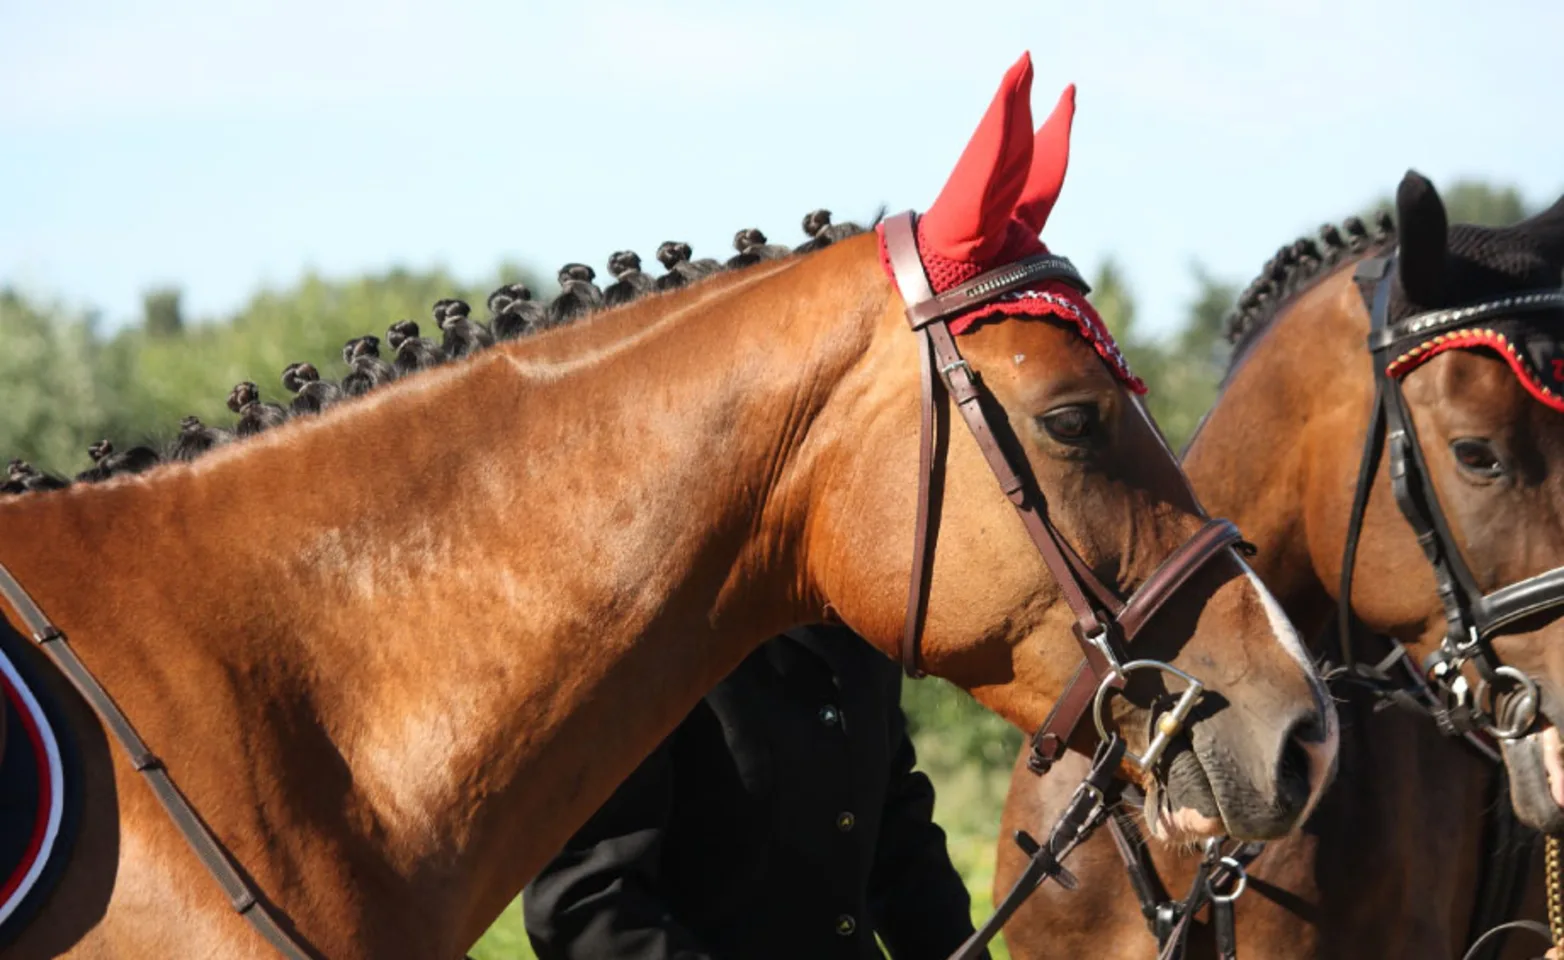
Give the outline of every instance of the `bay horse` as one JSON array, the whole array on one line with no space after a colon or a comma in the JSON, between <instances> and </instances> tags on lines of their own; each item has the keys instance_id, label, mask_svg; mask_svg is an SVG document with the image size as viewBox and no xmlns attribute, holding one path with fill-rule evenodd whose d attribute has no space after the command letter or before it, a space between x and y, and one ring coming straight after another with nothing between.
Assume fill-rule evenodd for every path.
<instances>
[{"instance_id":1,"label":"bay horse","mask_svg":"<svg viewBox=\"0 0 1564 960\"><path fill-rule=\"evenodd\" d=\"M906 301L887 273L885 234L867 232L809 253L718 274L397 379L368 338L349 343L353 397L238 440L187 423L209 452L94 484L0 499L0 558L130 720L299 952L334 958L457 957L698 699L762 640L798 623L838 619L889 654L905 653L910 535L920 511L920 336L908 335ZM913 622L912 666L951 679L1015 725L1038 727L1081 660L1070 593L1090 576L1128 596L1209 523L1084 295L1057 280L1021 286L965 315L963 358L933 374L954 391L975 367L993 435L982 441L953 430L932 454L944 468L927 533L933 561ZM1207 774L1166 794L1168 817L1190 832L1272 837L1293 829L1321 794L1335 763L1335 712L1292 627L1239 554L1225 545L1168 592L1135 652L1198 676L1209 692L1171 750ZM231 909L98 718L55 677L86 767L81 830L58 888L7 956L262 958L272 951ZM1052 261L1036 238L1064 180L1069 114L1032 135L1029 57L1010 72L938 199L917 222L917 257L941 293L996 265ZM1112 722L1139 751L1161 686L1140 676L1112 701ZM1057 580L1014 508L1042 509L1050 532L1080 558ZM1018 450L1032 484L1000 492L984 452L1000 442ZM43 671L38 649L15 651Z\"/></svg>"},{"instance_id":2,"label":"bay horse","mask_svg":"<svg viewBox=\"0 0 1564 960\"><path fill-rule=\"evenodd\" d=\"M1546 589L1547 571L1564 563L1564 420L1556 337L1564 246L1564 202L1511 229L1449 226L1433 184L1410 172L1397 192L1398 233L1387 218L1374 237L1357 220L1281 251L1241 302L1233 327L1237 348L1220 397L1188 448L1184 466L1204 501L1236 519L1258 547L1257 569L1321 658L1342 661L1329 625L1337 608L1356 480L1365 451L1386 440L1367 429L1377 398L1362 277L1399 247L1388 312L1392 322L1420 310L1496 301L1492 316L1467 321L1472 331L1432 330L1424 344L1389 351L1391 377L1399 374L1437 502L1480 591L1518 582ZM1351 683L1334 684L1343 724L1340 774L1304 830L1267 846L1248 870L1248 888L1235 907L1237 955L1246 958L1460 958L1473 938L1479 872L1497 840L1483 834L1504 770L1464 740L1445 736L1425 715L1384 706ZM1381 671L1407 682L1431 654L1437 663L1450 624L1434 569L1392 490L1390 458L1380 457L1363 513L1350 588L1350 612L1368 631L1395 638L1409 655ZM1157 945L1112 837L1102 833L1079 851L1080 893L1041 892L1006 929L1014 957L1157 956ZM1548 771L1555 770L1564 642L1558 623L1536 615L1490 640L1496 658L1534 678L1541 686L1542 733L1505 741L1515 812L1533 828L1558 832L1564 785L1515 758L1548 748ZM1039 782L1017 763L1000 833L1044 821L1063 800L1055 783ZM1171 898L1183 899L1202 857L1197 851L1149 844L1144 849ZM1006 890L1022 858L1001 840L994 889ZM1527 326L1517 298L1548 291L1542 326ZM1189 956L1213 955L1209 922L1191 943ZM1371 663L1387 653L1368 638L1354 641ZM1510 937L1516 955L1537 955L1530 937ZM1538 916L1542 884L1533 878L1528 916Z\"/></svg>"}]
</instances>

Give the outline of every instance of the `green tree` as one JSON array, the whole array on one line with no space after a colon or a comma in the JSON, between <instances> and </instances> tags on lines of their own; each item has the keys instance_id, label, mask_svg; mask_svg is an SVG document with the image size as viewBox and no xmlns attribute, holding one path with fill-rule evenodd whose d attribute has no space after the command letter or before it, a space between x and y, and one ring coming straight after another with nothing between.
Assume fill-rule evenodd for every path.
<instances>
[{"instance_id":1,"label":"green tree","mask_svg":"<svg viewBox=\"0 0 1564 960\"><path fill-rule=\"evenodd\" d=\"M168 287L150 290L143 294L143 327L151 337L171 337L176 336L183 331L184 325L181 303L181 291L177 288Z\"/></svg>"},{"instance_id":2,"label":"green tree","mask_svg":"<svg viewBox=\"0 0 1564 960\"><path fill-rule=\"evenodd\" d=\"M12 288L0 288L0 458L25 458L46 471L71 472L82 463L84 447L105 435L112 427L114 399L111 388L98 375L100 348L90 318L73 314L56 304L34 303Z\"/></svg>"},{"instance_id":3,"label":"green tree","mask_svg":"<svg viewBox=\"0 0 1564 960\"><path fill-rule=\"evenodd\" d=\"M1486 226L1505 226L1519 222L1537 212L1528 206L1514 186L1498 186L1476 181L1459 181L1442 195L1452 222L1476 224Z\"/></svg>"},{"instance_id":4,"label":"green tree","mask_svg":"<svg viewBox=\"0 0 1564 960\"><path fill-rule=\"evenodd\" d=\"M1174 450L1182 450L1205 414L1214 405L1230 354L1230 348L1223 335L1225 321L1236 301L1238 290L1234 285L1218 281L1197 264L1194 270L1198 290L1195 298L1187 307L1185 324L1162 344L1154 383L1147 383L1151 390L1150 407Z\"/></svg>"},{"instance_id":5,"label":"green tree","mask_svg":"<svg viewBox=\"0 0 1564 960\"><path fill-rule=\"evenodd\" d=\"M1102 265L1093 283L1092 302L1115 337L1135 373L1148 385L1148 408L1173 447L1180 450L1214 401L1227 362L1228 348L1222 335L1223 323L1236 298L1236 287L1216 281L1197 265L1195 271L1199 292L1189 307L1185 323L1170 336L1157 337L1144 334L1139 327L1133 291L1118 264L1110 259Z\"/></svg>"},{"instance_id":6,"label":"green tree","mask_svg":"<svg viewBox=\"0 0 1564 960\"><path fill-rule=\"evenodd\" d=\"M266 399L285 404L290 399L280 385L280 372L289 362L310 361L327 377L339 377L346 372L339 358L344 341L366 333L384 337L387 326L401 319L416 319L425 337L441 338L429 314L433 302L444 297L459 297L473 303L479 316L487 293L500 283L492 279L468 286L440 270L422 271L394 268L383 273L342 280L329 279L310 273L288 288L260 290L233 315L217 322L189 325L177 337L154 336L150 330L127 330L113 344L114 362L105 374L123 382L127 423L140 432L169 436L180 417L193 414L220 424L232 419L225 401L234 384L247 380L257 383ZM535 279L512 265L505 271L538 289Z\"/></svg>"},{"instance_id":7,"label":"green tree","mask_svg":"<svg viewBox=\"0 0 1564 960\"><path fill-rule=\"evenodd\" d=\"M1477 180L1460 180L1439 191L1451 223L1468 223L1486 226L1506 226L1528 218L1541 210L1527 202L1515 186L1493 184ZM1369 215L1381 211L1389 211L1394 216L1394 196L1386 194L1369 206Z\"/></svg>"}]
</instances>

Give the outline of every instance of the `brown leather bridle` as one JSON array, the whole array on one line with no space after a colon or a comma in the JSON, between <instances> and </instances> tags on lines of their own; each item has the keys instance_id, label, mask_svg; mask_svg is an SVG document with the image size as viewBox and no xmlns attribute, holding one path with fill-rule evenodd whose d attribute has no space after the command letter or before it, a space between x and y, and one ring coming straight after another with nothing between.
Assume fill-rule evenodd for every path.
<instances>
[{"instance_id":1,"label":"brown leather bridle","mask_svg":"<svg viewBox=\"0 0 1564 960\"><path fill-rule=\"evenodd\" d=\"M909 211L887 218L882 226L886 255L920 346L921 408L918 508L906 618L900 648L902 666L909 676L922 676L919 640L929 592L938 492L943 490L944 459L935 453L944 447L947 389L1004 492L1010 500L1075 616L1072 629L1085 658L1033 738L1027 767L1040 777L1052 767L1090 709L1100 738L1092 766L1042 843L1021 831L1016 839L1029 858L1028 866L985 923L952 956L952 960L975 960L1032 891L1050 878L1070 889L1077 883L1062 861L1106 819L1112 783L1124 759L1149 774L1205 690L1198 680L1168 664L1150 660L1125 661L1120 653L1193 575L1230 548L1253 552L1230 520L1208 519L1197 533L1168 556L1126 601L1103 583L1048 519L1046 499L1023 458L1018 462L1001 443L985 409L982 383L957 348L947 321L956 314L1020 288L1051 280L1064 281L1084 293L1090 289L1067 259L1046 253L997 268L936 296L932 291L916 244L916 216ZM1178 676L1186 685L1174 706L1156 719L1154 734L1142 757L1129 753L1121 737L1105 728L1102 706L1107 692L1124 687L1129 672L1148 669Z\"/></svg>"},{"instance_id":2,"label":"brown leather bridle","mask_svg":"<svg viewBox=\"0 0 1564 960\"><path fill-rule=\"evenodd\" d=\"M1212 519L1167 558L1126 601L1099 579L1050 522L1045 498L1024 461L1017 463L998 439L981 402L984 391L976 374L962 357L947 323L954 314L1042 281L1059 279L1086 293L1089 288L1067 259L1049 254L1037 255L987 272L938 296L930 287L916 243L915 215L909 211L887 218L883 226L887 257L904 301L909 324L920 340L922 395L918 511L905 627L899 655L907 674L920 677L920 641L931 570L936 489L943 489L944 461L934 455L944 430L945 392L949 392L1006 496L1010 499L1075 616L1073 631L1085 658L1044 723L1034 735L1029 765L1038 775L1048 771L1105 685L1122 686L1127 665L1120 654L1157 612L1197 571L1230 548L1244 543L1231 521ZM1180 725L1194 704L1191 697L1174 712ZM1148 768L1156 759L1150 749L1138 764Z\"/></svg>"}]
</instances>

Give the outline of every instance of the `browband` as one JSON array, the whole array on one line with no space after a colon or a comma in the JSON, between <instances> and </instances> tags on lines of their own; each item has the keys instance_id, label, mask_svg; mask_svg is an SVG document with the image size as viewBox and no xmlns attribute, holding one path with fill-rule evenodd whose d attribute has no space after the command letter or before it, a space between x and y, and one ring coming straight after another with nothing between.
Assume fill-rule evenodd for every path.
<instances>
[{"instance_id":1,"label":"browband","mask_svg":"<svg viewBox=\"0 0 1564 960\"><path fill-rule=\"evenodd\" d=\"M1372 331L1368 340L1370 351L1385 350L1401 340L1416 338L1423 339L1496 316L1564 309L1564 289L1514 295L1467 306L1429 311Z\"/></svg>"},{"instance_id":2,"label":"browband","mask_svg":"<svg viewBox=\"0 0 1564 960\"><path fill-rule=\"evenodd\" d=\"M907 315L914 330L938 319L947 318L958 311L996 299L1015 289L1052 280L1064 281L1084 294L1090 293L1090 287L1067 258L1053 254L1039 254L984 273L945 292L914 303L909 297ZM917 272L923 273L920 259ZM897 270L898 282L904 273ZM907 298L909 291L902 291Z\"/></svg>"}]
</instances>

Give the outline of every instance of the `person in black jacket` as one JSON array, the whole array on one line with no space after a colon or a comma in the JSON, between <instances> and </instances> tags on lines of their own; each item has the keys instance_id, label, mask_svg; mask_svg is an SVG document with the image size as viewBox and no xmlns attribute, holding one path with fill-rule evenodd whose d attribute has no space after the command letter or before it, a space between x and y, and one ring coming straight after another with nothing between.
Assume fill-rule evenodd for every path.
<instances>
[{"instance_id":1,"label":"person in black jacket","mask_svg":"<svg viewBox=\"0 0 1564 960\"><path fill-rule=\"evenodd\" d=\"M944 960L973 932L968 892L948 856L943 830L932 821L934 789L919 771L899 704L900 668L843 627L812 627L792 631L764 643L713 691L621 786L523 893L527 934L540 960L763 960L767 958L881 958L876 934L896 960Z\"/></svg>"}]
</instances>

